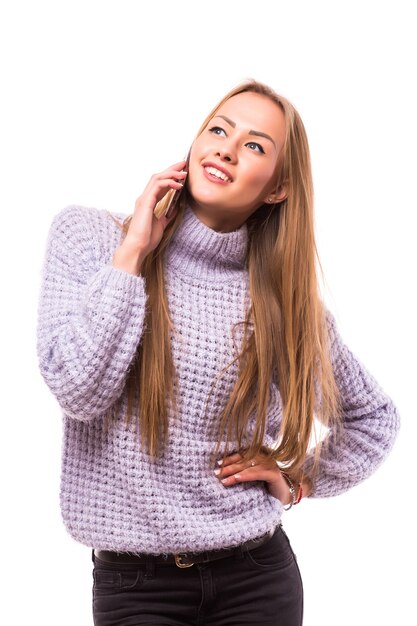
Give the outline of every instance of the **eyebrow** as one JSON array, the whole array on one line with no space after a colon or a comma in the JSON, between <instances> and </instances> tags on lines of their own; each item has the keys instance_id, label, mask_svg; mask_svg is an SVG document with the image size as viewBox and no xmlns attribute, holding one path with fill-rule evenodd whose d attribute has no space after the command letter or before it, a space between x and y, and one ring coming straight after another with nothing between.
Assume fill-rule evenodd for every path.
<instances>
[{"instance_id":1,"label":"eyebrow","mask_svg":"<svg viewBox=\"0 0 417 626\"><path fill-rule=\"evenodd\" d=\"M267 134L260 131L252 130L250 130L248 134L263 137L271 141L274 145L276 147L275 141L273 140L271 136ZM225 120L228 124L234 128L236 127L236 123L229 118L223 115L218 115L213 117L219 117Z\"/></svg>"}]
</instances>

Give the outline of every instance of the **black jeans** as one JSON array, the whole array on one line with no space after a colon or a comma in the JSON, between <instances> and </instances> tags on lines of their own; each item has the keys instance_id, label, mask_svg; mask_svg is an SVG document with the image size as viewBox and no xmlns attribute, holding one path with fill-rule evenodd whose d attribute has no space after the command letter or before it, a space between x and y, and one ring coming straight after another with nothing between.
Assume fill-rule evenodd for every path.
<instances>
[{"instance_id":1,"label":"black jeans","mask_svg":"<svg viewBox=\"0 0 417 626\"><path fill-rule=\"evenodd\" d=\"M93 613L95 626L301 626L303 613L303 593L302 582L297 562L289 541L282 527L278 526L272 538L266 543L248 552L238 551L235 555L204 564L197 564L183 570L172 564L122 565L105 563L93 556Z\"/></svg>"}]
</instances>

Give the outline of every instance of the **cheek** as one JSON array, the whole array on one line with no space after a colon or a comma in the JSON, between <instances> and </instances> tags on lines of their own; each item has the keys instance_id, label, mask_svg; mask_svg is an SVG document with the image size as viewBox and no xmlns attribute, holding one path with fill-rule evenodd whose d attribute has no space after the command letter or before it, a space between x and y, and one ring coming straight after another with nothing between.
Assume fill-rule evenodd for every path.
<instances>
[{"instance_id":1,"label":"cheek","mask_svg":"<svg viewBox=\"0 0 417 626\"><path fill-rule=\"evenodd\" d=\"M200 147L198 141L195 141L192 147L190 154L188 169L189 172L188 176L188 180L192 179L199 170L201 166L200 167L200 163L202 158Z\"/></svg>"},{"instance_id":2,"label":"cheek","mask_svg":"<svg viewBox=\"0 0 417 626\"><path fill-rule=\"evenodd\" d=\"M274 166L267 164L266 165L262 164L263 165L255 167L251 166L247 167L242 173L241 179L246 185L251 187L254 191L258 191L260 192L268 186L274 175Z\"/></svg>"},{"instance_id":3,"label":"cheek","mask_svg":"<svg viewBox=\"0 0 417 626\"><path fill-rule=\"evenodd\" d=\"M191 158L190 159L188 170L187 183L189 187L193 185L196 182L198 173L199 173L200 167L198 163L195 159Z\"/></svg>"},{"instance_id":4,"label":"cheek","mask_svg":"<svg viewBox=\"0 0 417 626\"><path fill-rule=\"evenodd\" d=\"M195 139L191 147L190 156L190 163L195 162L195 163L203 158L205 152L207 148L207 142L200 134L199 138Z\"/></svg>"}]
</instances>

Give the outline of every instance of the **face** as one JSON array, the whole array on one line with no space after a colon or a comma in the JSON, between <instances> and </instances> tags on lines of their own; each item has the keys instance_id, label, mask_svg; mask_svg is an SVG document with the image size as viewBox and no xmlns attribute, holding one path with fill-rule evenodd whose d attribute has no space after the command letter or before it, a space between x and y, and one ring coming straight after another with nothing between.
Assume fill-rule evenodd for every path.
<instances>
[{"instance_id":1,"label":"face","mask_svg":"<svg viewBox=\"0 0 417 626\"><path fill-rule=\"evenodd\" d=\"M266 96L249 92L245 92L232 97L219 108L201 134L193 143L190 156L188 180L187 184L192 197L193 208L200 220L216 230L229 231L237 228L257 209L272 198L274 203L285 197L285 189L281 188L276 195L276 170L278 158L283 148L285 137L285 117L280 107Z\"/></svg>"}]
</instances>

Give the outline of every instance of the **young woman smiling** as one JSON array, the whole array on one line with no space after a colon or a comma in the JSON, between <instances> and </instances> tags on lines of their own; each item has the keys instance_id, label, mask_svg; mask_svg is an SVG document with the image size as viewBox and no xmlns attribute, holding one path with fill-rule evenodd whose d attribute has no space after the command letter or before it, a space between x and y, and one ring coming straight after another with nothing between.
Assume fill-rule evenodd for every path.
<instances>
[{"instance_id":1,"label":"young woman smiling","mask_svg":"<svg viewBox=\"0 0 417 626\"><path fill-rule=\"evenodd\" d=\"M63 519L73 538L93 548L93 613L96 626L154 624L161 626L209 625L296 626L302 624L303 590L297 562L281 523L283 512L307 497L331 496L344 492L370 475L386 456L397 434L399 419L394 403L342 341L333 316L320 298L316 269L317 257L313 224L313 194L308 144L302 121L292 104L265 85L251 80L229 92L205 120L191 147L188 163L182 161L153 176L128 216L78 206L65 207L54 219L49 233L39 310L38 350L41 373L62 407L64 431L61 500ZM324 441L311 445L315 417L327 427ZM166 218L169 190L183 190L173 213Z\"/></svg>"}]
</instances>

